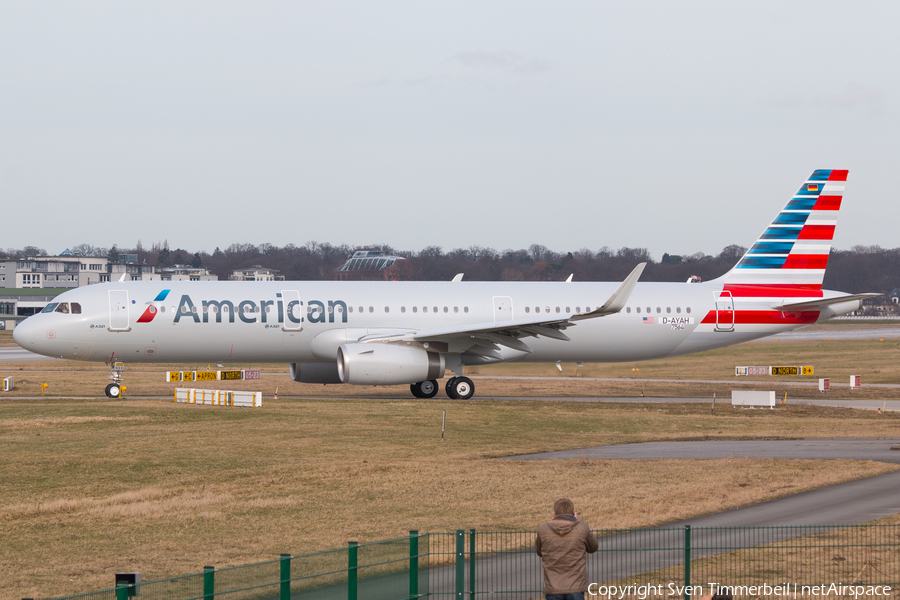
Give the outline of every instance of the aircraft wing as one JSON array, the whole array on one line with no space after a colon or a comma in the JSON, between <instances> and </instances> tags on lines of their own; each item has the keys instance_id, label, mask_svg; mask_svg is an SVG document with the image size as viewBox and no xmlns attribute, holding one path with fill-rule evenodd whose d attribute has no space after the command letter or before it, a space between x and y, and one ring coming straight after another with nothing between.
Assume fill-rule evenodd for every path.
<instances>
[{"instance_id":1,"label":"aircraft wing","mask_svg":"<svg viewBox=\"0 0 900 600\"><path fill-rule=\"evenodd\" d=\"M784 303L778 306L772 306L773 310L788 311L809 311L818 310L827 306L855 300L861 300L884 295L879 293L861 293L863 294L846 295L800 302L788 303Z\"/></svg>"},{"instance_id":2,"label":"aircraft wing","mask_svg":"<svg viewBox=\"0 0 900 600\"><path fill-rule=\"evenodd\" d=\"M647 263L640 263L601 307L590 312L561 315L551 318L544 316L441 328L428 329L392 335L378 335L362 337L359 341L366 343L405 343L435 344L435 350L447 352L467 352L499 358L498 345L529 353L534 351L519 338L543 336L563 341L571 340L562 330L575 325L576 321L601 317L617 313L624 307Z\"/></svg>"}]
</instances>

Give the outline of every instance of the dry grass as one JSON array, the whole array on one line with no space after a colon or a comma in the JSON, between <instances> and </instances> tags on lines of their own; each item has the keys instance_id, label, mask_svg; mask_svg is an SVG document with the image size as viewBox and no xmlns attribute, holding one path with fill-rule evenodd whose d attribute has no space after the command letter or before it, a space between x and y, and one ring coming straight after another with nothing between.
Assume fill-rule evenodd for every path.
<instances>
[{"instance_id":1,"label":"dry grass","mask_svg":"<svg viewBox=\"0 0 900 600\"><path fill-rule=\"evenodd\" d=\"M262 390L266 396L261 410L190 406L159 400L72 400L73 396L99 396L107 379L104 365L59 361L0 366L0 376L15 374L18 389L0 400L0 598L43 597L108 587L115 571L142 571L145 580L197 571L205 564L228 566L343 545L350 539L365 541L401 536L406 530L531 529L546 518L551 500L566 494L574 500L582 517L596 527L636 527L660 523L893 470L893 465L844 461L782 461L758 459L699 461L495 461L498 456L619 443L675 439L896 436L900 415L788 404L773 411L743 411L724 406L712 417L708 405L684 404L643 405L517 401L412 400L407 386L371 388L301 385L290 381L283 366L257 365L269 373L261 381L194 386ZM709 396L740 388L732 374L735 365L814 364L818 375L840 380L853 372L868 382L900 383L898 341L884 342L761 342L694 356L628 365L588 365L577 374L623 379L599 382L572 377L573 364L560 375L552 365L504 365L476 370L482 374L548 375L548 380L477 379L478 396L638 396ZM170 395L174 386L162 380L168 365L128 365L128 396ZM778 387L774 377L748 387L788 391L789 397L818 397L814 388ZM632 365L640 368L640 378L730 380L727 384L628 381ZM852 392L838 388L831 397L900 397L899 391L870 388ZM287 399L291 396L340 396L350 390L356 399ZM39 395L41 382L48 382L50 397L36 401L16 398ZM446 441L440 442L441 410L449 411ZM173 367L206 370L206 364ZM271 400L276 386L283 398Z\"/></svg>"},{"instance_id":2,"label":"dry grass","mask_svg":"<svg viewBox=\"0 0 900 600\"><path fill-rule=\"evenodd\" d=\"M489 458L512 454L659 439L893 435L900 416L792 405L775 411L724 411L712 417L706 406L673 404L658 406L491 401L486 402L330 400L266 400L261 410L192 406L157 400L82 400L4 401L0 423L0 532L0 579L4 598L43 597L106 587L115 571L140 570L146 579L197 571L205 564L226 566L273 558L281 552L299 553L339 546L351 539L373 540L402 536L406 530L530 529L545 518L551 502L562 494L573 498L583 519L598 527L634 527L669 521L892 470L892 465L843 461L787 461L739 459L706 461L496 461ZM447 441L439 441L442 409L448 409Z\"/></svg>"}]
</instances>

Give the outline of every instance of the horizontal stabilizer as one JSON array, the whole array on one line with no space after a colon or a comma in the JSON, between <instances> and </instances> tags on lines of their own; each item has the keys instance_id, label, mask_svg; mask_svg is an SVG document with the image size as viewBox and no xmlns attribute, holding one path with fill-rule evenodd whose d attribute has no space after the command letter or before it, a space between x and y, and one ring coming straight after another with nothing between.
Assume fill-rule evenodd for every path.
<instances>
[{"instance_id":1,"label":"horizontal stabilizer","mask_svg":"<svg viewBox=\"0 0 900 600\"><path fill-rule=\"evenodd\" d=\"M864 293L862 294L849 295L791 303L785 303L779 306L773 306L773 310L788 311L810 311L819 310L827 306L857 300L862 300L883 295L878 293Z\"/></svg>"}]
</instances>

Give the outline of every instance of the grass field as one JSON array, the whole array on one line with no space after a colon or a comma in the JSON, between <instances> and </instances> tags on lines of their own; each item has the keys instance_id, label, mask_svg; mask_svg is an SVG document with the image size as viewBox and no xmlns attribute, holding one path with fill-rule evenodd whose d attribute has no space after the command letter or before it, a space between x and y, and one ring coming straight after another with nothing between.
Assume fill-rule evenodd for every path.
<instances>
[{"instance_id":1,"label":"grass field","mask_svg":"<svg viewBox=\"0 0 900 600\"><path fill-rule=\"evenodd\" d=\"M401 536L408 530L531 529L546 518L553 499L565 494L575 501L580 517L597 527L634 527L663 523L892 470L895 466L869 462L748 459L629 461L591 460L498 462L496 456L654 440L897 436L900 414L795 405L770 410L735 410L726 405L711 415L708 404L615 404L520 401L372 400L379 396L408 396L408 387L353 389L354 399L285 398L284 394L346 394L341 386L299 386L282 374L238 385L266 392L262 409L240 409L177 404L164 400L72 399L76 396L97 396L106 381L103 365L54 362L0 366L0 375L15 374L20 389L0 400L0 598L45 597L109 587L116 571L142 571L145 580L196 571L209 564L221 567L344 545L350 539L365 541ZM864 382L900 383L897 342L769 342L749 344L692 357L639 363L640 377L732 379L735 364L814 364L818 375L862 374ZM554 380L478 379L479 395L638 395L643 384L648 394L712 395L705 387L687 383L587 382L551 367L512 365L479 370L482 374L552 375ZM132 365L126 379L129 395L170 394L173 386L162 381L164 366ZM602 377L629 377L631 365L589 365L579 371ZM52 397L26 401L21 394L36 395L46 379ZM446 440L440 440L442 410L447 409ZM735 385L714 386L722 396ZM808 390L788 387L789 398ZM284 366L262 365L266 371L284 370ZM858 397L871 389L842 393ZM270 397L277 385L281 399Z\"/></svg>"}]
</instances>

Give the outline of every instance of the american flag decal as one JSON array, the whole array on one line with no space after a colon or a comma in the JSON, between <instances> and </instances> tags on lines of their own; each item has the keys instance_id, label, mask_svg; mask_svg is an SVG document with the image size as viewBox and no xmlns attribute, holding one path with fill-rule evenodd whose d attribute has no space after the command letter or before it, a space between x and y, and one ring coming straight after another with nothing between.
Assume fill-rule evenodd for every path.
<instances>
[{"instance_id":1,"label":"american flag decal","mask_svg":"<svg viewBox=\"0 0 900 600\"><path fill-rule=\"evenodd\" d=\"M642 321L644 325L645 324L654 324L654 317L643 317Z\"/></svg>"}]
</instances>

